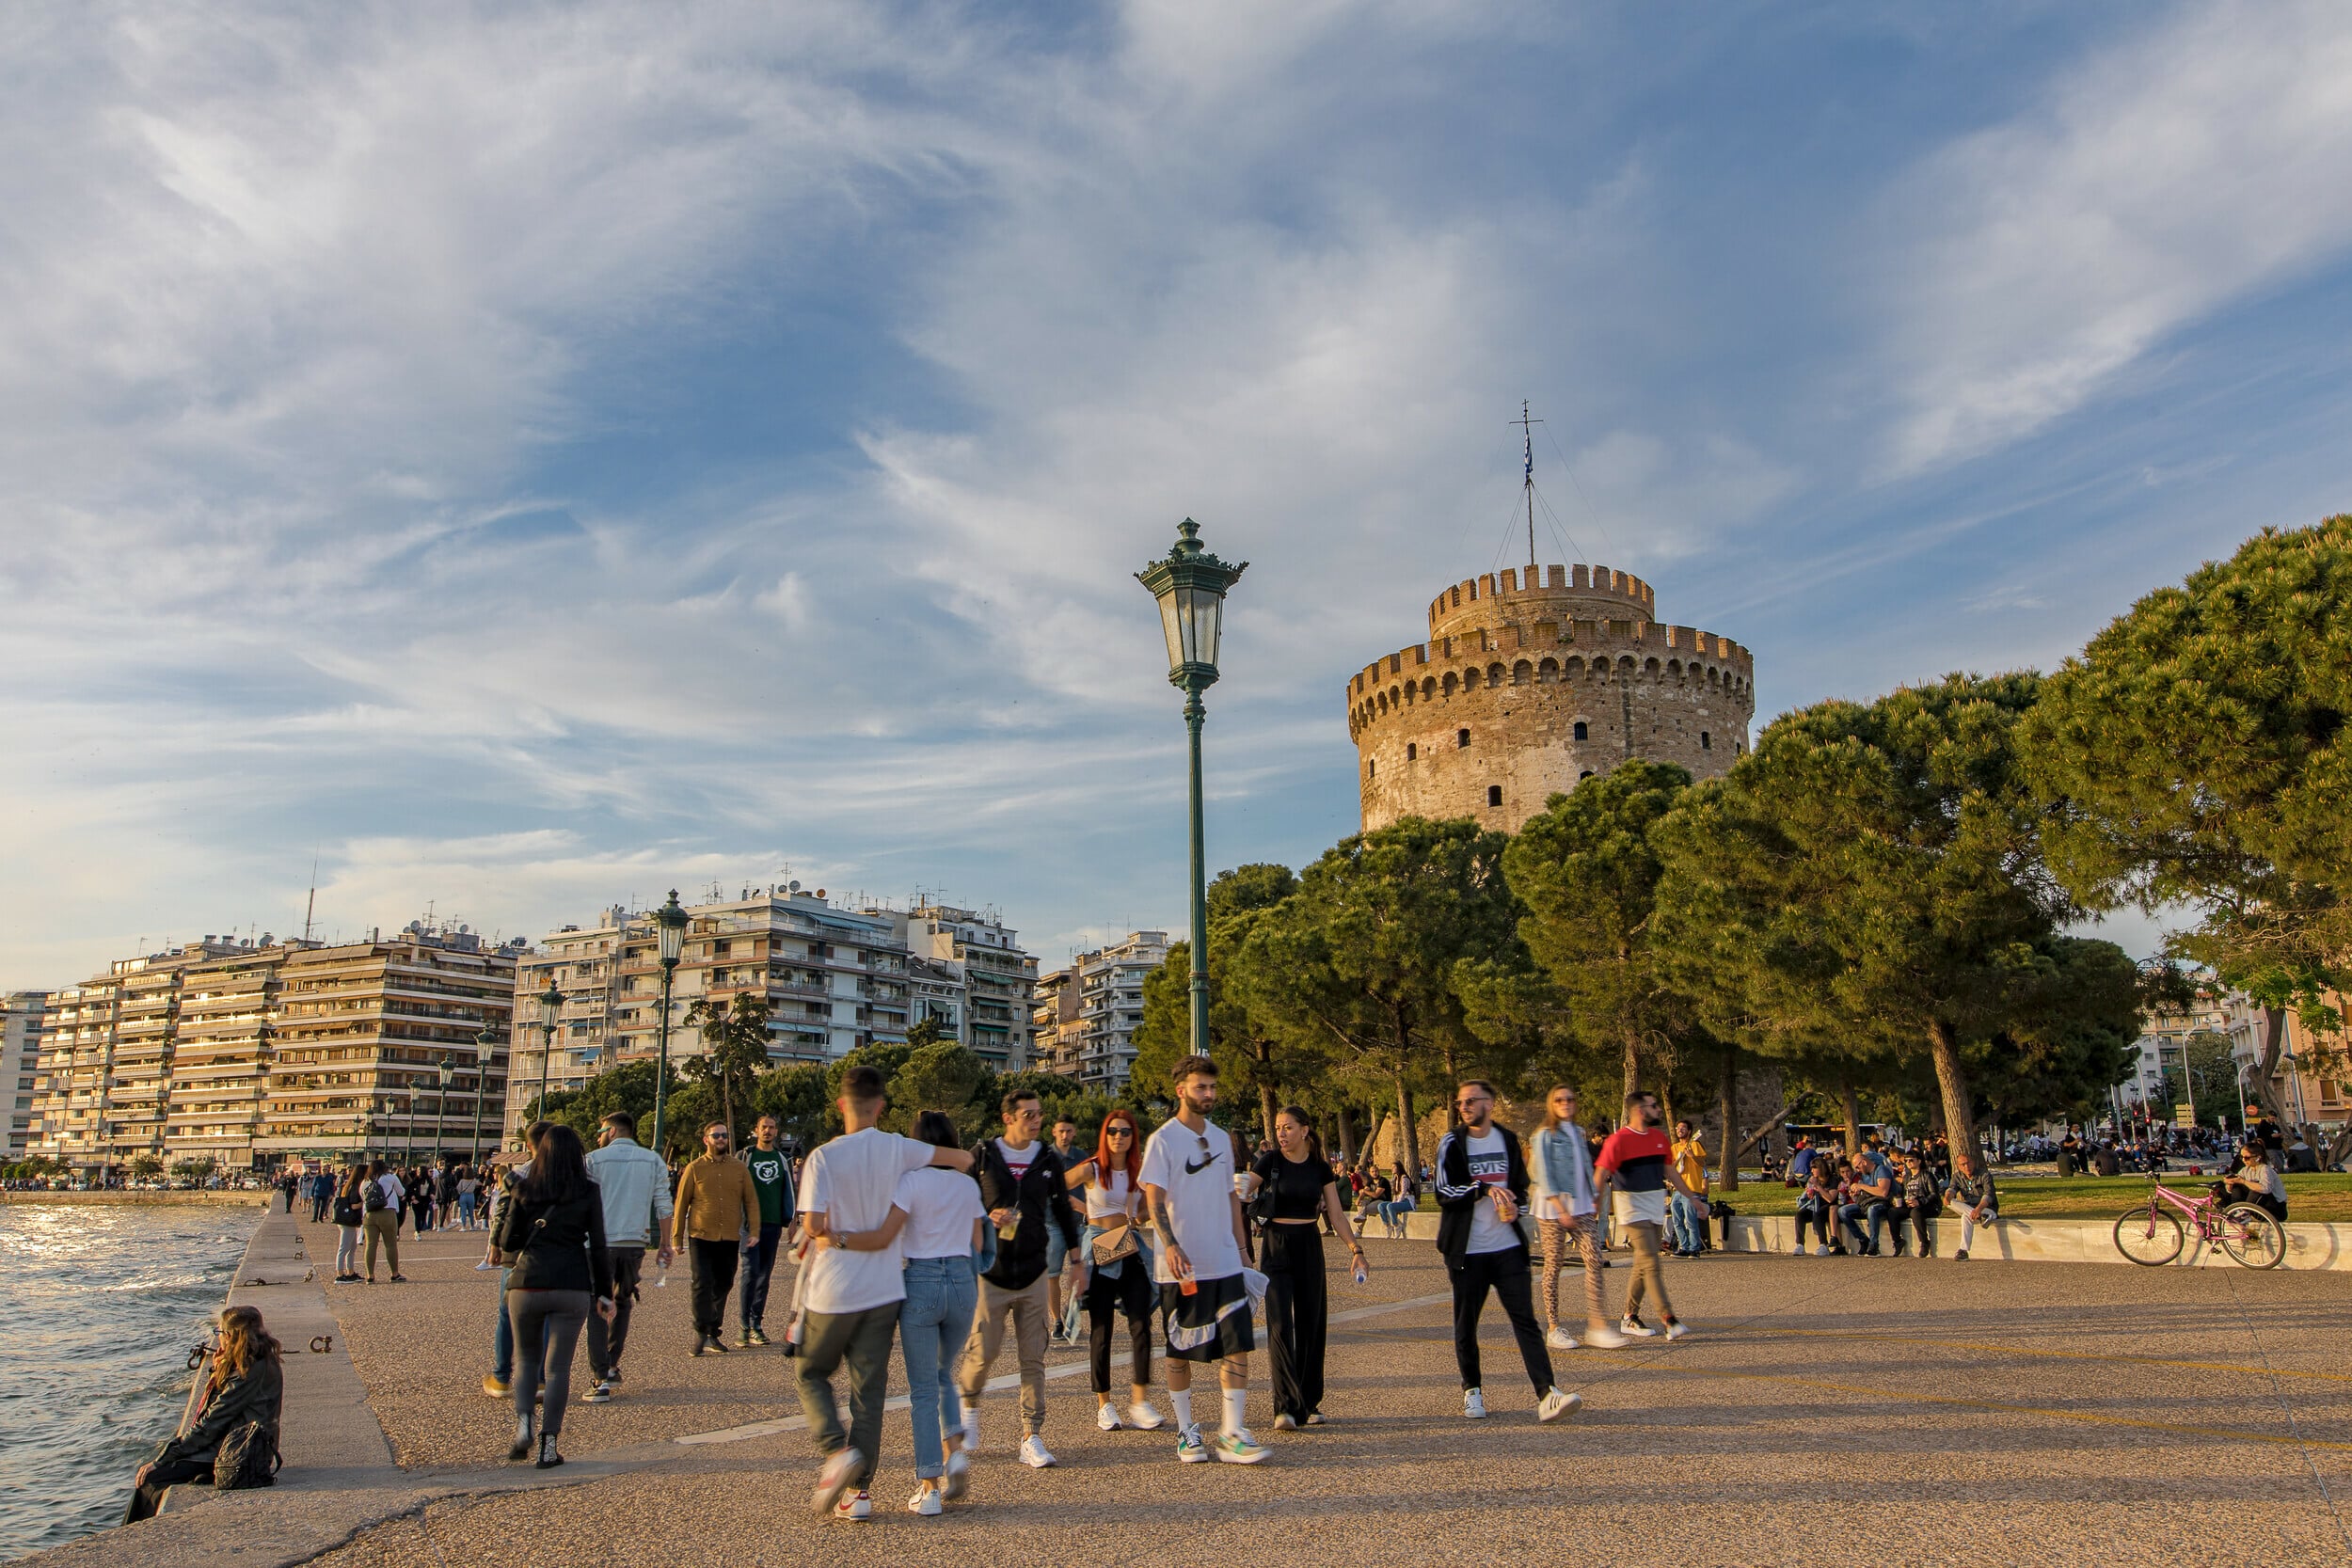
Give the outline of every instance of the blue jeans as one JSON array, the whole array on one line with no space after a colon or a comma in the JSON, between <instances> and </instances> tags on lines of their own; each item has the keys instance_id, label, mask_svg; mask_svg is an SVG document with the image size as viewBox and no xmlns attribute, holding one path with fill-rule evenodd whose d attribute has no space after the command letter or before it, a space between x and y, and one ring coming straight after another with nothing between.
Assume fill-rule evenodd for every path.
<instances>
[{"instance_id":1,"label":"blue jeans","mask_svg":"<svg viewBox=\"0 0 2352 1568\"><path fill-rule=\"evenodd\" d=\"M1677 1249L1690 1252L1701 1250L1706 1243L1706 1215L1701 1206L1684 1194L1676 1192L1671 1195L1670 1214L1675 1244Z\"/></svg>"},{"instance_id":2,"label":"blue jeans","mask_svg":"<svg viewBox=\"0 0 2352 1568\"><path fill-rule=\"evenodd\" d=\"M501 1270L497 1301L497 1315L494 1338L494 1375L501 1381L511 1382L514 1369L514 1338L510 1317L506 1307L506 1298L511 1270Z\"/></svg>"},{"instance_id":3,"label":"blue jeans","mask_svg":"<svg viewBox=\"0 0 2352 1568\"><path fill-rule=\"evenodd\" d=\"M909 1259L903 1272L907 1295L900 1308L898 1327L908 1386L917 1479L940 1478L945 1468L944 1431L962 1426L961 1407L953 1375L953 1362L969 1336L977 1303L977 1278L969 1257Z\"/></svg>"}]
</instances>

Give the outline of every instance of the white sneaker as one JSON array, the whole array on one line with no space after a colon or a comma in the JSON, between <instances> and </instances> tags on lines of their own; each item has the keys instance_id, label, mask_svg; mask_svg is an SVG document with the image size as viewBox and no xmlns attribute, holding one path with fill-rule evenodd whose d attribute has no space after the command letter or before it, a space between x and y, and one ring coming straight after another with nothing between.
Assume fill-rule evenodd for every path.
<instances>
[{"instance_id":1,"label":"white sneaker","mask_svg":"<svg viewBox=\"0 0 2352 1568\"><path fill-rule=\"evenodd\" d=\"M1211 1457L1197 1424L1180 1432L1177 1453L1181 1463L1201 1463L1209 1461Z\"/></svg>"},{"instance_id":2,"label":"white sneaker","mask_svg":"<svg viewBox=\"0 0 2352 1568\"><path fill-rule=\"evenodd\" d=\"M1126 1423L1139 1431L1155 1431L1160 1429L1167 1423L1167 1418L1160 1413L1155 1406L1147 1402L1134 1403L1129 1406L1125 1414Z\"/></svg>"},{"instance_id":3,"label":"white sneaker","mask_svg":"<svg viewBox=\"0 0 2352 1568\"><path fill-rule=\"evenodd\" d=\"M1483 1397L1483 1389L1472 1388L1465 1391L1464 1400L1464 1413L1466 1418L1481 1419L1486 1418L1487 1412Z\"/></svg>"},{"instance_id":4,"label":"white sneaker","mask_svg":"<svg viewBox=\"0 0 2352 1568\"><path fill-rule=\"evenodd\" d=\"M1668 1323L1665 1329L1665 1338L1670 1341L1678 1339L1689 1335L1691 1331L1687 1325L1678 1321Z\"/></svg>"},{"instance_id":5,"label":"white sneaker","mask_svg":"<svg viewBox=\"0 0 2352 1568\"><path fill-rule=\"evenodd\" d=\"M980 1433L979 1421L976 1402L969 1402L965 1405L963 1426L963 1448L965 1452L977 1452L979 1446Z\"/></svg>"},{"instance_id":6,"label":"white sneaker","mask_svg":"<svg viewBox=\"0 0 2352 1568\"><path fill-rule=\"evenodd\" d=\"M820 1515L833 1509L863 1463L863 1455L853 1447L847 1447L831 1456L821 1468L812 1500L812 1512Z\"/></svg>"},{"instance_id":7,"label":"white sneaker","mask_svg":"<svg viewBox=\"0 0 2352 1568\"><path fill-rule=\"evenodd\" d=\"M1628 1336L1604 1324L1597 1327L1589 1326L1583 1342L1587 1347L1607 1349L1621 1348L1630 1342Z\"/></svg>"},{"instance_id":8,"label":"white sneaker","mask_svg":"<svg viewBox=\"0 0 2352 1568\"><path fill-rule=\"evenodd\" d=\"M844 1494L833 1509L833 1515L835 1519L864 1521L870 1520L872 1508L870 1493L863 1490Z\"/></svg>"},{"instance_id":9,"label":"white sneaker","mask_svg":"<svg viewBox=\"0 0 2352 1568\"><path fill-rule=\"evenodd\" d=\"M1109 1403L1104 1403L1098 1406L1097 1424L1100 1430L1107 1433L1121 1430L1122 1423L1115 1406Z\"/></svg>"},{"instance_id":10,"label":"white sneaker","mask_svg":"<svg viewBox=\"0 0 2352 1568\"><path fill-rule=\"evenodd\" d=\"M1631 1337L1644 1338L1655 1337L1657 1331L1639 1322L1630 1315L1621 1321L1619 1327L1621 1332Z\"/></svg>"},{"instance_id":11,"label":"white sneaker","mask_svg":"<svg viewBox=\"0 0 2352 1568\"><path fill-rule=\"evenodd\" d=\"M947 1455L940 1489L946 1500L958 1500L963 1497L968 1487L970 1464L968 1454L961 1449Z\"/></svg>"},{"instance_id":12,"label":"white sneaker","mask_svg":"<svg viewBox=\"0 0 2352 1568\"><path fill-rule=\"evenodd\" d=\"M1832 1256L1833 1248L1824 1243L1816 1246L1816 1256L1824 1257Z\"/></svg>"},{"instance_id":13,"label":"white sneaker","mask_svg":"<svg viewBox=\"0 0 2352 1568\"><path fill-rule=\"evenodd\" d=\"M1582 1402L1580 1395L1565 1392L1554 1386L1546 1393L1539 1402L1536 1414L1539 1422L1549 1423L1580 1410Z\"/></svg>"},{"instance_id":14,"label":"white sneaker","mask_svg":"<svg viewBox=\"0 0 2352 1568\"><path fill-rule=\"evenodd\" d=\"M1055 1456L1048 1450L1039 1435L1031 1434L1024 1439L1018 1450L1018 1457L1021 1463L1032 1468L1042 1468L1054 1466L1057 1463Z\"/></svg>"},{"instance_id":15,"label":"white sneaker","mask_svg":"<svg viewBox=\"0 0 2352 1568\"><path fill-rule=\"evenodd\" d=\"M1577 1348L1578 1340L1564 1328L1555 1326L1547 1331L1546 1343L1549 1349L1565 1351Z\"/></svg>"},{"instance_id":16,"label":"white sneaker","mask_svg":"<svg viewBox=\"0 0 2352 1568\"><path fill-rule=\"evenodd\" d=\"M942 1496L937 1487L926 1486L918 1489L910 1498L906 1506L909 1513L924 1516L938 1516L943 1511Z\"/></svg>"},{"instance_id":17,"label":"white sneaker","mask_svg":"<svg viewBox=\"0 0 2352 1568\"><path fill-rule=\"evenodd\" d=\"M1284 1413L1277 1416L1274 1424L1274 1430L1280 1432L1292 1432L1297 1430L1297 1424L1290 1415Z\"/></svg>"}]
</instances>

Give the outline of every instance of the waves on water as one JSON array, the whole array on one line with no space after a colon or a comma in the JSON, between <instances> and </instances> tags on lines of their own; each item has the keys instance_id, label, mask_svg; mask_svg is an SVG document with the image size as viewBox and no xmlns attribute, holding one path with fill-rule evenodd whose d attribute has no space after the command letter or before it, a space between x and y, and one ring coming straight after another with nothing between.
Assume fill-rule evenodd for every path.
<instances>
[{"instance_id":1,"label":"waves on water","mask_svg":"<svg viewBox=\"0 0 2352 1568\"><path fill-rule=\"evenodd\" d=\"M0 1560L61 1543L119 1522L134 1471L175 1428L192 1376L185 1365L188 1349L203 1338L225 1296L261 1211L248 1208L95 1206L26 1204L0 1205L0 1320L10 1327L0 1338L0 1486L10 1500L0 1512Z\"/></svg>"}]
</instances>

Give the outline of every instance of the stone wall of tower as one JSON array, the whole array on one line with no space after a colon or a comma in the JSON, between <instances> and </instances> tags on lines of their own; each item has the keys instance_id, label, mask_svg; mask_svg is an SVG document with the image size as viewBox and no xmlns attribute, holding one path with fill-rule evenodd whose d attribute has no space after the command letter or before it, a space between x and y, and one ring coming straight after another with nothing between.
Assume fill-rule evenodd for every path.
<instances>
[{"instance_id":1,"label":"stone wall of tower","mask_svg":"<svg viewBox=\"0 0 2352 1568\"><path fill-rule=\"evenodd\" d=\"M1544 809L1549 799L1632 757L1678 763L1699 779L1719 775L1745 752L1754 707L1752 655L1727 638L1648 619L1649 586L1605 567L1491 575L1450 590L1431 605L1432 641L1387 656L1352 678L1348 691L1350 734L1358 746L1362 827L1369 832L1404 816L1467 817L1509 832ZM1596 618L1597 610L1618 610L1622 618Z\"/></svg>"}]
</instances>

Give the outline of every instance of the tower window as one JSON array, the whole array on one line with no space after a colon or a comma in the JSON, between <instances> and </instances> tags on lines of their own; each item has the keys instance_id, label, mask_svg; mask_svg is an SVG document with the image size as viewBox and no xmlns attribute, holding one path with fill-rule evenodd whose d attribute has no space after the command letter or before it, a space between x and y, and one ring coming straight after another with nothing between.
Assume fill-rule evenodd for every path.
<instances>
[{"instance_id":1,"label":"tower window","mask_svg":"<svg viewBox=\"0 0 2352 1568\"><path fill-rule=\"evenodd\" d=\"M1588 769L1579 773L1579 782L1595 777L1593 770Z\"/></svg>"},{"instance_id":2,"label":"tower window","mask_svg":"<svg viewBox=\"0 0 2352 1568\"><path fill-rule=\"evenodd\" d=\"M1502 790L1501 785L1489 785L1487 792L1487 804L1491 807L1500 807L1502 803Z\"/></svg>"},{"instance_id":3,"label":"tower window","mask_svg":"<svg viewBox=\"0 0 2352 1568\"><path fill-rule=\"evenodd\" d=\"M1702 730L1699 735L1702 750L1711 750L1711 741L1708 732Z\"/></svg>"},{"instance_id":4,"label":"tower window","mask_svg":"<svg viewBox=\"0 0 2352 1568\"><path fill-rule=\"evenodd\" d=\"M1417 743L1408 743L1406 750L1406 761L1417 760Z\"/></svg>"},{"instance_id":5,"label":"tower window","mask_svg":"<svg viewBox=\"0 0 2352 1568\"><path fill-rule=\"evenodd\" d=\"M1366 767L1366 776L1369 781L1376 774L1376 762L1367 760Z\"/></svg>"},{"instance_id":6,"label":"tower window","mask_svg":"<svg viewBox=\"0 0 2352 1568\"><path fill-rule=\"evenodd\" d=\"M1457 749L1467 749L1470 744L1470 731L1465 728L1457 731Z\"/></svg>"},{"instance_id":7,"label":"tower window","mask_svg":"<svg viewBox=\"0 0 2352 1568\"><path fill-rule=\"evenodd\" d=\"M1579 741L1583 741L1589 739L1589 730L1587 722L1582 721L1579 721L1574 723L1573 730L1573 738Z\"/></svg>"}]
</instances>

